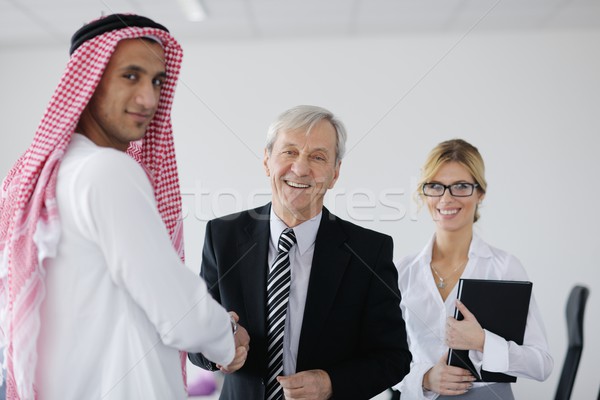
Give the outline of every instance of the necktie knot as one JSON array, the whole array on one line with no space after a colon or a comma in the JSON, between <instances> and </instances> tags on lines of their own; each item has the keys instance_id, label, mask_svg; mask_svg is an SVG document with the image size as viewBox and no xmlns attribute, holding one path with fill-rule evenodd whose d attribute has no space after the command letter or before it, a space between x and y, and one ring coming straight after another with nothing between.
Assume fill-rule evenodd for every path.
<instances>
[{"instance_id":1,"label":"necktie knot","mask_svg":"<svg viewBox=\"0 0 600 400\"><path fill-rule=\"evenodd\" d=\"M279 252L289 252L290 250L297 241L294 231L290 228L286 228L281 234L279 239L278 248Z\"/></svg>"}]
</instances>

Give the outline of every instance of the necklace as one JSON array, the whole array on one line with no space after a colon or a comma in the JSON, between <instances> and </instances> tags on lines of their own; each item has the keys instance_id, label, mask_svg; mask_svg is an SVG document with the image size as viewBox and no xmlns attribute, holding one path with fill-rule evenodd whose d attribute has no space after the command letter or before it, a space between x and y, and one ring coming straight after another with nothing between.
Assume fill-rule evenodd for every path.
<instances>
[{"instance_id":1,"label":"necklace","mask_svg":"<svg viewBox=\"0 0 600 400\"><path fill-rule=\"evenodd\" d=\"M444 289L447 285L445 282L445 280L453 276L455 272L466 264L468 260L460 264L453 270L450 273L445 279L441 276L433 265L434 264L430 264L430 266L433 271L438 278L439 280L440 281L436 283L436 286L440 289Z\"/></svg>"}]
</instances>

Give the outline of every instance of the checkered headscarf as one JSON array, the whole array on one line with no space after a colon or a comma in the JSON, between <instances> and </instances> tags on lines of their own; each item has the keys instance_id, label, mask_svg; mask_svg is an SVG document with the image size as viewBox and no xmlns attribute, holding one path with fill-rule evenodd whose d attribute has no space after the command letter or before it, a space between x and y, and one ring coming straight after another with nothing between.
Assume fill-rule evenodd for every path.
<instances>
[{"instance_id":1,"label":"checkered headscarf","mask_svg":"<svg viewBox=\"0 0 600 400\"><path fill-rule=\"evenodd\" d=\"M174 149L170 114L174 92L182 61L182 49L175 39L158 25L127 24L127 16L123 16L121 26L83 41L73 52L67 67L38 127L31 145L12 168L3 183L0 201L0 346L4 346L7 392L7 399L33 399L37 396L34 382L37 360L36 345L40 329L40 306L44 297L45 259L55 255L60 232L60 224L55 195L58 167L83 111L95 91L110 58L120 40L150 36L160 40L164 49L167 77L162 87L157 111L142 140L131 145L127 152L144 167L153 185L158 209L170 234L175 248L183 259L183 241L181 219L181 198ZM112 15L112 21L121 17Z\"/></svg>"}]
</instances>

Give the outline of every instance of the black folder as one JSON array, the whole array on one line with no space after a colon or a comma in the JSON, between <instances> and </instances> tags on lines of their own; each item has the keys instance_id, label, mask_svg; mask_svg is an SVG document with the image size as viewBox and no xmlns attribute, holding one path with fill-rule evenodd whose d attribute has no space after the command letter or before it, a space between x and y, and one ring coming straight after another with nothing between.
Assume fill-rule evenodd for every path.
<instances>
[{"instance_id":1,"label":"black folder","mask_svg":"<svg viewBox=\"0 0 600 400\"><path fill-rule=\"evenodd\" d=\"M458 292L457 297L477 319L481 327L498 335L509 341L513 341L521 345L523 341L532 289L532 282L522 281L464 279L460 279L458 285ZM481 370L481 377L477 372L469 358L467 350L456 350L450 349L447 364L470 370L477 381L490 382L516 382L516 377L505 374ZM465 317L455 308L455 318L460 321Z\"/></svg>"}]
</instances>

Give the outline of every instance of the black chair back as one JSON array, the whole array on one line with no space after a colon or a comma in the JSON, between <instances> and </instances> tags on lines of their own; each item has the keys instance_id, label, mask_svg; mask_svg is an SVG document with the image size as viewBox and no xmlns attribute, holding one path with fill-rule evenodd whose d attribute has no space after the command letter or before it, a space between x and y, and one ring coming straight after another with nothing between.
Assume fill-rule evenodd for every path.
<instances>
[{"instance_id":1,"label":"black chair back","mask_svg":"<svg viewBox=\"0 0 600 400\"><path fill-rule=\"evenodd\" d=\"M572 391L580 360L583 347L583 324L585 308L589 292L587 287L578 285L572 288L566 306L566 315L568 335L568 347L555 397L555 400L569 400L571 396Z\"/></svg>"}]
</instances>

